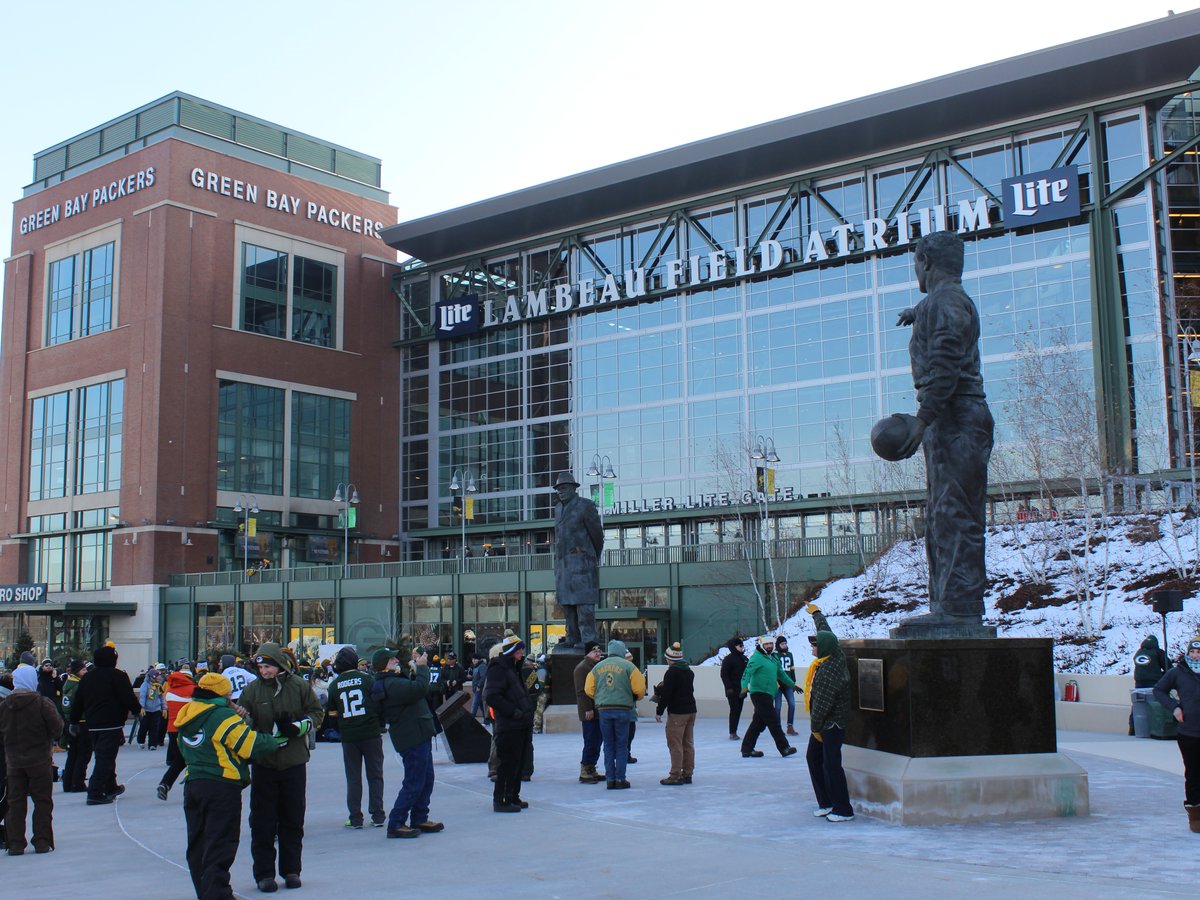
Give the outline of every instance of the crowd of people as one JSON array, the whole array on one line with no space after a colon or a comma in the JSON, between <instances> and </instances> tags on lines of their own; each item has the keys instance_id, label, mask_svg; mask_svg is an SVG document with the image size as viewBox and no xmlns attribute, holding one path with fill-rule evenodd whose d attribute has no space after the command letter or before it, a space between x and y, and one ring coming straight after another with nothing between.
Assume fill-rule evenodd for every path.
<instances>
[{"instance_id":1,"label":"crowd of people","mask_svg":"<svg viewBox=\"0 0 1200 900\"><path fill-rule=\"evenodd\" d=\"M469 682L475 699L471 709L492 726L493 812L518 813L529 808L520 788L533 774L533 739L550 693L547 658L526 659L526 643L510 630L486 654L474 653L469 671L450 652L440 661L422 646L403 652L382 648L365 660L349 645L318 665L300 666L288 648L266 642L247 660L225 654L211 672L205 660L152 666L131 683L111 642L95 650L91 663L75 659L60 674L51 659L38 664L27 652L13 672L0 673L0 787L3 847L12 856L53 851L53 749L68 750L61 777L63 793L85 792L88 806L111 804L126 788L117 781L117 753L126 741L152 751L167 745L166 770L155 791L165 801L182 773L188 869L198 898L231 897L230 869L238 852L243 790L249 786L251 860L255 884L262 893L301 887L308 763L318 732L341 743L346 783L347 828L384 827L388 838L408 839L443 831L444 824L429 818L435 779L433 743L440 726L435 709ZM837 638L819 608L807 605L816 629L809 639L812 658L800 680L785 638L762 635L748 658L741 638L732 640L720 668L729 706L729 732L745 759L761 758L756 739L766 730L782 757L796 754L793 695L799 693L810 720L806 758L818 816L837 823L854 818L840 756L850 713L849 672ZM620 790L632 787L627 777L637 702L648 693L646 678L621 640L589 642L572 675L583 743L578 782ZM667 667L660 683L649 689L658 723L664 721L670 767L660 785L691 785L696 767L694 729L697 712L693 673L679 642L664 651ZM1200 833L1200 640L1197 636L1177 663L1158 673L1153 693L1176 719L1185 767L1185 805L1191 830ZM403 779L389 812L384 806L384 734L403 765ZM737 734L746 697L753 711L743 736ZM29 803L33 806L31 838L25 838ZM783 700L789 702L786 732L781 721ZM1142 677L1152 667L1139 655Z\"/></svg>"}]
</instances>

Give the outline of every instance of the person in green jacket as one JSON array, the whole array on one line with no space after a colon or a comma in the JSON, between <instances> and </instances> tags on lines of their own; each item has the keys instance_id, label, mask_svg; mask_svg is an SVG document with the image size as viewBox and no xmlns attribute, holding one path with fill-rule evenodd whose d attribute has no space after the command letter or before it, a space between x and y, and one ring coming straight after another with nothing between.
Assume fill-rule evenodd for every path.
<instances>
[{"instance_id":1,"label":"person in green jacket","mask_svg":"<svg viewBox=\"0 0 1200 900\"><path fill-rule=\"evenodd\" d=\"M429 820L429 807L435 777L432 755L432 743L435 733L433 715L426 700L431 686L427 652L421 647L416 647L407 666L401 667L392 649L377 650L372 659L377 676L372 691L380 703L382 718L387 724L393 747L404 764L404 778L388 819L387 838L413 838L425 833L435 833L444 830L444 824Z\"/></svg>"},{"instance_id":2,"label":"person in green jacket","mask_svg":"<svg viewBox=\"0 0 1200 900\"><path fill-rule=\"evenodd\" d=\"M232 897L230 869L237 855L240 838L241 794L249 780L248 763L251 758L261 759L275 753L288 739L252 731L228 703L232 685L224 675L209 673L201 678L190 701L181 708L176 719L180 750L187 766L184 790L184 811L187 830L187 861L192 882L199 900Z\"/></svg>"},{"instance_id":3,"label":"person in green jacket","mask_svg":"<svg viewBox=\"0 0 1200 900\"><path fill-rule=\"evenodd\" d=\"M794 689L795 683L783 670L778 659L774 654L774 636L769 633L758 639L758 645L749 660L741 680L741 689L749 694L754 712L751 722L744 735L741 747L742 756L746 758L756 758L764 756L763 752L755 749L756 742L763 730L769 730L781 755L787 757L796 753L798 749L790 745L779 723L779 714L774 702L781 684Z\"/></svg>"},{"instance_id":4,"label":"person in green jacket","mask_svg":"<svg viewBox=\"0 0 1200 900\"><path fill-rule=\"evenodd\" d=\"M841 752L850 711L850 685L848 667L842 650L825 617L815 604L810 603L804 608L812 615L817 631L813 651L814 659L807 672L804 690L806 708L809 712L811 733L806 758L818 806L813 815L834 822L851 821L854 816L841 759Z\"/></svg>"},{"instance_id":5,"label":"person in green jacket","mask_svg":"<svg viewBox=\"0 0 1200 900\"><path fill-rule=\"evenodd\" d=\"M295 672L279 643L263 643L254 659L260 676L243 690L237 710L246 717L257 731L283 735L289 740L276 754L251 764L250 823L253 876L260 892L276 891L276 840L278 844L278 869L288 888L300 888L306 795L306 765L309 759L308 735L318 727L323 718L323 709L310 683Z\"/></svg>"}]
</instances>

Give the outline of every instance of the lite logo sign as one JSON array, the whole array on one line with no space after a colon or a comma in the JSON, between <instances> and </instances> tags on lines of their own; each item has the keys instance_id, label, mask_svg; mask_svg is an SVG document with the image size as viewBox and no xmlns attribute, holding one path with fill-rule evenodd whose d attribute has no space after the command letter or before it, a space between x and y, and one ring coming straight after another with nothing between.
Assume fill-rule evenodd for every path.
<instances>
[{"instance_id":1,"label":"lite logo sign","mask_svg":"<svg viewBox=\"0 0 1200 900\"><path fill-rule=\"evenodd\" d=\"M1004 219L1007 227L1012 229L1075 217L1080 214L1080 196L1078 170L1077 166L1068 166L1002 180L1002 194Z\"/></svg>"},{"instance_id":2,"label":"lite logo sign","mask_svg":"<svg viewBox=\"0 0 1200 900\"><path fill-rule=\"evenodd\" d=\"M440 301L435 308L435 326L436 336L440 339L461 337L476 333L480 330L480 322L478 294L469 294L455 299Z\"/></svg>"}]
</instances>

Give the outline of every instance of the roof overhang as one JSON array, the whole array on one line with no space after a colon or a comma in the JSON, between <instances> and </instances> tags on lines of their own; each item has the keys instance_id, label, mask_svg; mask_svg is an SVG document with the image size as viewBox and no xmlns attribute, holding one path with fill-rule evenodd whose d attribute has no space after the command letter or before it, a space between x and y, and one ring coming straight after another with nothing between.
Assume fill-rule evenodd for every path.
<instances>
[{"instance_id":1,"label":"roof overhang","mask_svg":"<svg viewBox=\"0 0 1200 900\"><path fill-rule=\"evenodd\" d=\"M36 614L59 615L136 615L139 605L134 602L121 602L74 600L49 600L45 602L11 603L0 604L0 613L17 611Z\"/></svg>"},{"instance_id":2,"label":"roof overhang","mask_svg":"<svg viewBox=\"0 0 1200 900\"><path fill-rule=\"evenodd\" d=\"M797 173L1008 122L1090 106L1108 99L1186 84L1195 78L1200 61L1200 14L1197 10L993 63L614 164L386 228L381 235L388 245L427 263L458 258L495 247L562 232L590 223Z\"/></svg>"}]
</instances>

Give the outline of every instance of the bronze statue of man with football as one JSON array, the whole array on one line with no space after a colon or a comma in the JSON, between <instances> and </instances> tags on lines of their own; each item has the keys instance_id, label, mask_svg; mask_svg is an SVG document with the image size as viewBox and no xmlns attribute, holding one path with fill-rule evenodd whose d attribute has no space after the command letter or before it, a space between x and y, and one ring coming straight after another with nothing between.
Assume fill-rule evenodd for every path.
<instances>
[{"instance_id":1,"label":"bronze statue of man with football","mask_svg":"<svg viewBox=\"0 0 1200 900\"><path fill-rule=\"evenodd\" d=\"M930 613L904 620L892 636L950 635L983 636L995 630L982 628L983 596L986 585L984 551L987 468L993 443L993 420L984 394L979 352L980 322L976 306L961 285L964 252L962 240L953 232L941 231L922 236L916 247L914 263L918 287L926 296L914 307L901 311L897 325L913 327L909 350L918 405L917 415L895 413L877 422L870 433L875 454L890 462L907 459L923 446L926 465L927 491L925 540L929 569Z\"/></svg>"}]
</instances>

